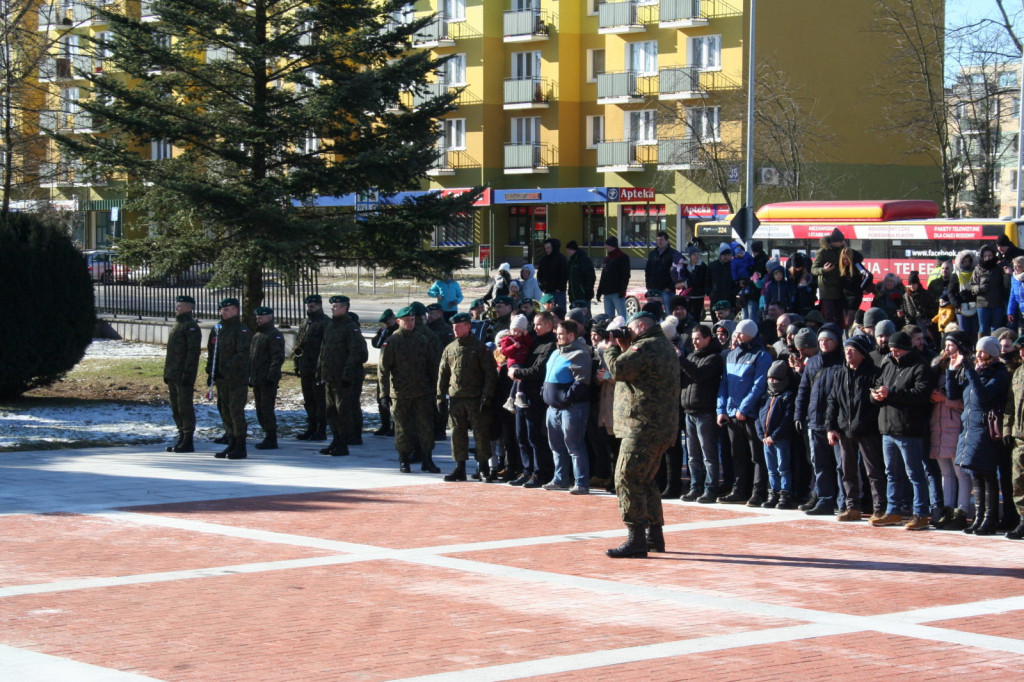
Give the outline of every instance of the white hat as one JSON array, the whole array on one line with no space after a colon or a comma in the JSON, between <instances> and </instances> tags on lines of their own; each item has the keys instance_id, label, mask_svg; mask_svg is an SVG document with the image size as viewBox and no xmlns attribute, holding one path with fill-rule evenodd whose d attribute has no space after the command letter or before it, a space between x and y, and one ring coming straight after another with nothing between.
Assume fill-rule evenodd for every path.
<instances>
[{"instance_id":1,"label":"white hat","mask_svg":"<svg viewBox=\"0 0 1024 682\"><path fill-rule=\"evenodd\" d=\"M518 314L513 316L510 323L510 329L516 329L524 331L527 331L529 327L529 321L523 314Z\"/></svg>"},{"instance_id":2,"label":"white hat","mask_svg":"<svg viewBox=\"0 0 1024 682\"><path fill-rule=\"evenodd\" d=\"M510 330L501 330L496 334L494 339L495 343L499 342L503 338L510 335Z\"/></svg>"},{"instance_id":3,"label":"white hat","mask_svg":"<svg viewBox=\"0 0 1024 682\"><path fill-rule=\"evenodd\" d=\"M737 324L735 331L735 333L745 335L749 337L756 337L759 331L757 324L752 320L748 319L744 319Z\"/></svg>"},{"instance_id":4,"label":"white hat","mask_svg":"<svg viewBox=\"0 0 1024 682\"><path fill-rule=\"evenodd\" d=\"M977 351L984 351L993 358L998 358L1001 353L1001 348L998 340L992 336L979 337L975 349Z\"/></svg>"},{"instance_id":5,"label":"white hat","mask_svg":"<svg viewBox=\"0 0 1024 682\"><path fill-rule=\"evenodd\" d=\"M621 316L616 316L608 325L605 329L610 330L617 329L626 326L626 320Z\"/></svg>"},{"instance_id":6,"label":"white hat","mask_svg":"<svg viewBox=\"0 0 1024 682\"><path fill-rule=\"evenodd\" d=\"M671 340L676 338L678 335L677 327L678 323L678 319L673 315L669 315L661 323L662 330L667 338Z\"/></svg>"},{"instance_id":7,"label":"white hat","mask_svg":"<svg viewBox=\"0 0 1024 682\"><path fill-rule=\"evenodd\" d=\"M504 262L498 265L498 271L504 271L509 272L510 270L510 264L506 262Z\"/></svg>"}]
</instances>

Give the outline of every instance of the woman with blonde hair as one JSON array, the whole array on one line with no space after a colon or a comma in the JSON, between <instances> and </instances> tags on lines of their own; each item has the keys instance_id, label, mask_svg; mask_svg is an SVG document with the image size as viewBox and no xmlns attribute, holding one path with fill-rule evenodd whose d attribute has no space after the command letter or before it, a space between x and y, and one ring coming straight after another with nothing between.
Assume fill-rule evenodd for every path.
<instances>
[{"instance_id":1,"label":"woman with blonde hair","mask_svg":"<svg viewBox=\"0 0 1024 682\"><path fill-rule=\"evenodd\" d=\"M863 258L860 253L847 245L840 251L839 259L840 282L844 301L843 318L843 329L848 329L853 325L856 314L862 303L864 291L869 290L873 283L873 274L862 265Z\"/></svg>"}]
</instances>

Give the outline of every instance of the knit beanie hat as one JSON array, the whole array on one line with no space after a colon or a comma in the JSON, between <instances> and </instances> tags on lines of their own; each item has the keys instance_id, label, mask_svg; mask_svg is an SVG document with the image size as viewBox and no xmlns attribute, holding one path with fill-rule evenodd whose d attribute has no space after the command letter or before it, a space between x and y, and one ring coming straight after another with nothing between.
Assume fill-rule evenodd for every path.
<instances>
[{"instance_id":1,"label":"knit beanie hat","mask_svg":"<svg viewBox=\"0 0 1024 682\"><path fill-rule=\"evenodd\" d=\"M975 351L983 351L992 357L997 358L1001 355L1001 348L998 340L992 336L980 337L975 347Z\"/></svg>"},{"instance_id":2,"label":"knit beanie hat","mask_svg":"<svg viewBox=\"0 0 1024 682\"><path fill-rule=\"evenodd\" d=\"M521 314L513 316L510 323L510 329L527 331L529 327L529 323L527 317Z\"/></svg>"},{"instance_id":3,"label":"knit beanie hat","mask_svg":"<svg viewBox=\"0 0 1024 682\"><path fill-rule=\"evenodd\" d=\"M896 325L890 320L886 319L877 323L874 327L874 333L876 338L881 336L892 337L896 332Z\"/></svg>"},{"instance_id":4,"label":"knit beanie hat","mask_svg":"<svg viewBox=\"0 0 1024 682\"><path fill-rule=\"evenodd\" d=\"M908 351L913 350L913 345L911 336L903 331L898 331L889 338L888 344L891 349L896 349Z\"/></svg>"},{"instance_id":5,"label":"knit beanie hat","mask_svg":"<svg viewBox=\"0 0 1024 682\"><path fill-rule=\"evenodd\" d=\"M678 335L677 327L678 323L678 319L674 315L670 315L661 322L662 329L666 337L670 340L674 340Z\"/></svg>"},{"instance_id":6,"label":"knit beanie hat","mask_svg":"<svg viewBox=\"0 0 1024 682\"><path fill-rule=\"evenodd\" d=\"M794 337L794 344L797 349L808 348L815 348L817 343L816 339L816 335L813 329L805 327L799 330Z\"/></svg>"},{"instance_id":7,"label":"knit beanie hat","mask_svg":"<svg viewBox=\"0 0 1024 682\"><path fill-rule=\"evenodd\" d=\"M791 374L787 362L783 360L775 360L771 365L767 373L767 379L769 391L773 393L779 393L785 391L788 387Z\"/></svg>"},{"instance_id":8,"label":"knit beanie hat","mask_svg":"<svg viewBox=\"0 0 1024 682\"><path fill-rule=\"evenodd\" d=\"M752 320L748 319L744 319L738 323L735 329L736 333L742 334L751 337L756 337L759 331L756 323Z\"/></svg>"},{"instance_id":9,"label":"knit beanie hat","mask_svg":"<svg viewBox=\"0 0 1024 682\"><path fill-rule=\"evenodd\" d=\"M862 334L855 334L848 339L847 339L843 345L844 347L852 347L860 353L866 358L869 356L873 348L870 338L866 335Z\"/></svg>"},{"instance_id":10,"label":"knit beanie hat","mask_svg":"<svg viewBox=\"0 0 1024 682\"><path fill-rule=\"evenodd\" d=\"M872 329L880 322L887 319L888 317L885 311L880 308L873 307L865 311L863 318L863 327Z\"/></svg>"},{"instance_id":11,"label":"knit beanie hat","mask_svg":"<svg viewBox=\"0 0 1024 682\"><path fill-rule=\"evenodd\" d=\"M970 339L966 332L960 331L952 331L945 334L944 340L954 342L961 355L967 355L970 349Z\"/></svg>"},{"instance_id":12,"label":"knit beanie hat","mask_svg":"<svg viewBox=\"0 0 1024 682\"><path fill-rule=\"evenodd\" d=\"M818 333L818 337L819 339L823 337L832 339L837 344L842 344L842 331L833 323L827 323L821 327Z\"/></svg>"}]
</instances>

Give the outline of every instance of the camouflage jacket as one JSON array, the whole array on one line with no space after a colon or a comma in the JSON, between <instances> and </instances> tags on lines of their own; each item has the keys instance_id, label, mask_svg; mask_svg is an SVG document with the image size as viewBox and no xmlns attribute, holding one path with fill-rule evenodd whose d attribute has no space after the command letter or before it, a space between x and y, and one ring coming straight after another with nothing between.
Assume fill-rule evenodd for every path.
<instances>
[{"instance_id":1,"label":"camouflage jacket","mask_svg":"<svg viewBox=\"0 0 1024 682\"><path fill-rule=\"evenodd\" d=\"M452 398L485 398L489 400L493 394L497 378L497 370L493 355L480 340L470 335L456 340L446 346L442 354L439 370L437 388L437 396L447 395Z\"/></svg>"},{"instance_id":2,"label":"camouflage jacket","mask_svg":"<svg viewBox=\"0 0 1024 682\"><path fill-rule=\"evenodd\" d=\"M307 315L307 319L303 321L299 328L293 352L294 364L296 373L307 376L315 375L326 327L329 321L328 316L321 310Z\"/></svg>"},{"instance_id":3,"label":"camouflage jacket","mask_svg":"<svg viewBox=\"0 0 1024 682\"><path fill-rule=\"evenodd\" d=\"M1004 409L1003 428L1003 435L1020 439L1024 439L1024 364L1013 371L1011 382Z\"/></svg>"},{"instance_id":4,"label":"camouflage jacket","mask_svg":"<svg viewBox=\"0 0 1024 682\"><path fill-rule=\"evenodd\" d=\"M424 358L431 355L430 341L425 333L399 329L390 337L381 350L380 360L378 365L380 394L396 398L417 398L427 396L434 397L437 381L436 362L424 362Z\"/></svg>"},{"instance_id":5,"label":"camouflage jacket","mask_svg":"<svg viewBox=\"0 0 1024 682\"><path fill-rule=\"evenodd\" d=\"M238 385L246 385L248 380L250 341L250 332L239 316L219 322L210 336L208 344L208 357L206 370L209 375L215 362L216 366L214 378Z\"/></svg>"},{"instance_id":6,"label":"camouflage jacket","mask_svg":"<svg viewBox=\"0 0 1024 682\"><path fill-rule=\"evenodd\" d=\"M605 361L615 382L614 397L614 434L621 438L629 436L656 447L672 445L678 430L680 383L677 354L659 325L655 325L638 337L625 352L613 344L605 350Z\"/></svg>"},{"instance_id":7,"label":"camouflage jacket","mask_svg":"<svg viewBox=\"0 0 1024 682\"><path fill-rule=\"evenodd\" d=\"M285 342L282 334L273 323L271 322L258 327L253 336L250 349L250 367L249 386L256 386L268 384L278 384L281 378L283 364L285 356Z\"/></svg>"},{"instance_id":8,"label":"camouflage jacket","mask_svg":"<svg viewBox=\"0 0 1024 682\"><path fill-rule=\"evenodd\" d=\"M346 315L338 317L332 317L325 327L323 340L317 366L317 378L332 384L350 383L358 380L359 372L362 366L362 354L365 349L365 342L356 324Z\"/></svg>"},{"instance_id":9,"label":"camouflage jacket","mask_svg":"<svg viewBox=\"0 0 1024 682\"><path fill-rule=\"evenodd\" d=\"M202 333L196 320L190 312L178 315L168 337L163 378L165 382L193 386L197 375L202 343Z\"/></svg>"}]
</instances>

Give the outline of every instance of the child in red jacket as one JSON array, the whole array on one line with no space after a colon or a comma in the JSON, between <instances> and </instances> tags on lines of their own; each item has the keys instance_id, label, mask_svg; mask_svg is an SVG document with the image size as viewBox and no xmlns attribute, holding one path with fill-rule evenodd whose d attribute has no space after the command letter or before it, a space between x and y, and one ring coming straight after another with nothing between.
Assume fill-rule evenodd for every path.
<instances>
[{"instance_id":1,"label":"child in red jacket","mask_svg":"<svg viewBox=\"0 0 1024 682\"><path fill-rule=\"evenodd\" d=\"M501 337L498 341L498 345L507 362L508 369L524 366L532 348L533 338L528 333L528 320L524 315L518 314L511 319L509 334ZM507 410L514 412L516 407L526 408L525 395L520 390L520 380L513 380L512 390L505 404Z\"/></svg>"}]
</instances>

